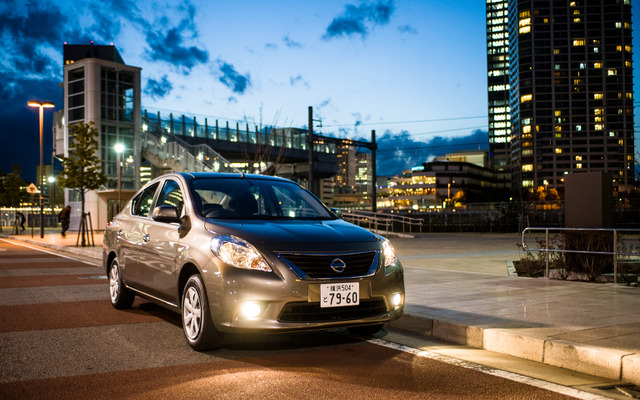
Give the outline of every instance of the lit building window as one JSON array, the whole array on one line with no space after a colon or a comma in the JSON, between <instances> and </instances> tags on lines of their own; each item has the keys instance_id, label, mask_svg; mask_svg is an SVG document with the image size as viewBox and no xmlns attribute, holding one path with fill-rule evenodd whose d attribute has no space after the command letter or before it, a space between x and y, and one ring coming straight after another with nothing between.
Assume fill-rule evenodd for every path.
<instances>
[{"instance_id":1,"label":"lit building window","mask_svg":"<svg viewBox=\"0 0 640 400\"><path fill-rule=\"evenodd\" d=\"M594 64L594 68L598 69L602 68L602 63L600 62L595 62Z\"/></svg>"},{"instance_id":2,"label":"lit building window","mask_svg":"<svg viewBox=\"0 0 640 400\"><path fill-rule=\"evenodd\" d=\"M597 100L600 100L604 98L603 93L599 92L601 93L594 93L593 98Z\"/></svg>"},{"instance_id":3,"label":"lit building window","mask_svg":"<svg viewBox=\"0 0 640 400\"><path fill-rule=\"evenodd\" d=\"M581 163L577 163L576 166L577 169L581 169L582 168L582 164Z\"/></svg>"},{"instance_id":4,"label":"lit building window","mask_svg":"<svg viewBox=\"0 0 640 400\"><path fill-rule=\"evenodd\" d=\"M580 155L576 156L575 155L575 160L578 161L582 161L582 156L578 156Z\"/></svg>"},{"instance_id":5,"label":"lit building window","mask_svg":"<svg viewBox=\"0 0 640 400\"><path fill-rule=\"evenodd\" d=\"M585 43L584 39L574 39L573 42L573 46L584 46L585 44Z\"/></svg>"},{"instance_id":6,"label":"lit building window","mask_svg":"<svg viewBox=\"0 0 640 400\"><path fill-rule=\"evenodd\" d=\"M532 99L532 94L526 94L520 97L522 98L520 99L522 103L525 102L531 101Z\"/></svg>"},{"instance_id":7,"label":"lit building window","mask_svg":"<svg viewBox=\"0 0 640 400\"><path fill-rule=\"evenodd\" d=\"M524 172L528 172L533 171L533 165L531 164L523 164L522 167L522 171Z\"/></svg>"},{"instance_id":8,"label":"lit building window","mask_svg":"<svg viewBox=\"0 0 640 400\"><path fill-rule=\"evenodd\" d=\"M525 187L533 187L534 185L533 180L523 180L522 182L522 186Z\"/></svg>"},{"instance_id":9,"label":"lit building window","mask_svg":"<svg viewBox=\"0 0 640 400\"><path fill-rule=\"evenodd\" d=\"M528 33L531 31L531 27L529 26L524 26L519 28L519 34L523 34Z\"/></svg>"},{"instance_id":10,"label":"lit building window","mask_svg":"<svg viewBox=\"0 0 640 400\"><path fill-rule=\"evenodd\" d=\"M602 131L600 130L604 130L604 124L595 124L595 130Z\"/></svg>"},{"instance_id":11,"label":"lit building window","mask_svg":"<svg viewBox=\"0 0 640 400\"><path fill-rule=\"evenodd\" d=\"M560 148L556 148L555 151L556 154L560 154L562 153L562 149Z\"/></svg>"},{"instance_id":12,"label":"lit building window","mask_svg":"<svg viewBox=\"0 0 640 400\"><path fill-rule=\"evenodd\" d=\"M525 127L524 125L522 129L523 133L530 133L531 131L531 127L530 125L526 125Z\"/></svg>"}]
</instances>

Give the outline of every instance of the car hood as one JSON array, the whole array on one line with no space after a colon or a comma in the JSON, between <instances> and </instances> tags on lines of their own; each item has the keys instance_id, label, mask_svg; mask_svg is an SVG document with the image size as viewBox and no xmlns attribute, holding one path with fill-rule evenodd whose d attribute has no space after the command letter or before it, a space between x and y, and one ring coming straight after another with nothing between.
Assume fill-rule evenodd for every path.
<instances>
[{"instance_id":1,"label":"car hood","mask_svg":"<svg viewBox=\"0 0 640 400\"><path fill-rule=\"evenodd\" d=\"M374 234L360 227L341 220L325 220L321 221L291 220L266 221L254 220L246 221L242 220L227 221L216 219L207 219L205 226L207 230L220 234L233 235L253 243L273 244L284 243L333 243L356 242L376 242Z\"/></svg>"}]
</instances>

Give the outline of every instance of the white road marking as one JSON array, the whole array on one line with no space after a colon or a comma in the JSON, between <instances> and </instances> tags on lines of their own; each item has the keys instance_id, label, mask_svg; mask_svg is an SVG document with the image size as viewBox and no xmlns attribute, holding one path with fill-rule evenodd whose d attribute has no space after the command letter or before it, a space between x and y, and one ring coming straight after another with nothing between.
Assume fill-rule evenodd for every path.
<instances>
[{"instance_id":1,"label":"white road marking","mask_svg":"<svg viewBox=\"0 0 640 400\"><path fill-rule=\"evenodd\" d=\"M0 238L1 241L4 241L12 244L17 245L38 251L57 256L84 263L93 266L101 266L101 264L97 262L93 263L88 261L78 259L70 256L36 247L33 247L25 243L4 238Z\"/></svg>"},{"instance_id":2,"label":"white road marking","mask_svg":"<svg viewBox=\"0 0 640 400\"><path fill-rule=\"evenodd\" d=\"M536 387L557 393L586 400L610 400L610 398L553 383L530 377L463 360L458 359L428 351L422 350L399 344L390 342L380 339L370 339L366 342L393 349L420 357L426 358L464 368L474 370L520 383Z\"/></svg>"}]
</instances>

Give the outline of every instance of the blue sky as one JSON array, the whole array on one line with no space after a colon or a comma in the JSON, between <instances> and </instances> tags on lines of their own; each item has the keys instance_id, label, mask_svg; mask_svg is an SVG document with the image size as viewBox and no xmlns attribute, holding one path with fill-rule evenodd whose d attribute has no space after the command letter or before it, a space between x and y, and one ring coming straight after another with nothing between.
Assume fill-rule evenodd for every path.
<instances>
[{"instance_id":1,"label":"blue sky","mask_svg":"<svg viewBox=\"0 0 640 400\"><path fill-rule=\"evenodd\" d=\"M437 155L458 149L460 141L473 148L486 141L487 123L485 1L463 0L457 2L385 0L361 1L351 0L314 2L277 0L263 1L162 1L136 2L127 0L74 2L56 0L45 3L5 0L0 6L0 31L4 56L0 63L0 121L0 134L7 145L0 150L0 168L8 173L11 164L20 163L27 177L34 175L38 159L37 112L26 108L26 102L33 98L56 101L60 110L62 102L62 43L76 44L115 44L127 64L142 67L142 107L216 117L222 120L300 127L307 126L307 106L314 106L315 117L323 121L319 133L343 137L368 138L374 128L383 147L378 156L380 174L394 174ZM51 155L51 111L45 121L45 155ZM633 0L634 12L640 2ZM640 29L635 16L634 29Z\"/></svg>"}]
</instances>

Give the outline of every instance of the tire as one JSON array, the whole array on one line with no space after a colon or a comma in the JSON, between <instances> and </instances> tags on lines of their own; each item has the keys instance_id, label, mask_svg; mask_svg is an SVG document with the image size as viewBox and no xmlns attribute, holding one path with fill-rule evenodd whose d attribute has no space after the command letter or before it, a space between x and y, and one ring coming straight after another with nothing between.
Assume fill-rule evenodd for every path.
<instances>
[{"instance_id":1,"label":"tire","mask_svg":"<svg viewBox=\"0 0 640 400\"><path fill-rule=\"evenodd\" d=\"M348 330L353 334L361 336L372 336L383 328L383 324L377 324L375 325L361 326L349 327Z\"/></svg>"},{"instance_id":2,"label":"tire","mask_svg":"<svg viewBox=\"0 0 640 400\"><path fill-rule=\"evenodd\" d=\"M135 296L132 292L127 289L123 283L121 271L119 267L118 259L116 257L111 263L108 276L109 280L109 293L112 306L117 309L125 309L130 308L134 300Z\"/></svg>"},{"instance_id":3,"label":"tire","mask_svg":"<svg viewBox=\"0 0 640 400\"><path fill-rule=\"evenodd\" d=\"M219 348L222 343L222 335L216 330L211 317L206 291L200 275L197 274L190 277L186 283L183 292L181 304L181 312L183 329L187 342L194 350L201 351L211 350Z\"/></svg>"}]
</instances>

